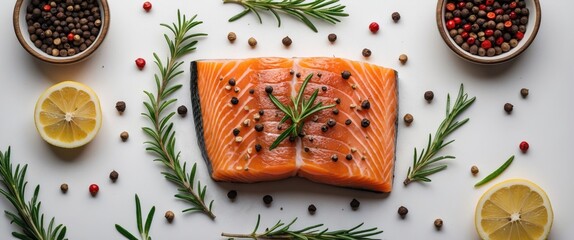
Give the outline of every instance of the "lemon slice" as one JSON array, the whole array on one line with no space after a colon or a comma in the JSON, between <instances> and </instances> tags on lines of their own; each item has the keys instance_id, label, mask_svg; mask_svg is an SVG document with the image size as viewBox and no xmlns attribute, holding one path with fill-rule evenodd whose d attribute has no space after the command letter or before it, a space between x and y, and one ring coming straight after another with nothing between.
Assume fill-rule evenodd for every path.
<instances>
[{"instance_id":1,"label":"lemon slice","mask_svg":"<svg viewBox=\"0 0 574 240\"><path fill-rule=\"evenodd\" d=\"M553 220L553 213L550 201L545 192L537 185L527 180L521 179L511 179L495 185L485 192L477 204L475 215L475 226L481 238L487 240L496 240L500 239L509 240L531 240L546 239L550 231Z\"/></svg>"},{"instance_id":2,"label":"lemon slice","mask_svg":"<svg viewBox=\"0 0 574 240\"><path fill-rule=\"evenodd\" d=\"M99 100L96 94L92 89L85 85L77 82L70 81L66 81L55 85L44 91L37 101L35 108L34 119L36 127L42 138L47 142L55 146L66 148L74 148L82 146L91 141L96 135L101 127L102 117Z\"/></svg>"}]
</instances>

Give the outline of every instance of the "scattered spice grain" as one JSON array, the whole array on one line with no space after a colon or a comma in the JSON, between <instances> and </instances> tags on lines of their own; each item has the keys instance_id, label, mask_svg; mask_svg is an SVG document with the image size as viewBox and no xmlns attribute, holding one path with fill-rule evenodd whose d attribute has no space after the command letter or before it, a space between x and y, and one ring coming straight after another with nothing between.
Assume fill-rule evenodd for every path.
<instances>
[{"instance_id":1,"label":"scattered spice grain","mask_svg":"<svg viewBox=\"0 0 574 240\"><path fill-rule=\"evenodd\" d=\"M282 43L285 47L289 47L292 43L292 39L289 37L287 36L282 39Z\"/></svg>"},{"instance_id":2,"label":"scattered spice grain","mask_svg":"<svg viewBox=\"0 0 574 240\"><path fill-rule=\"evenodd\" d=\"M125 111L126 107L126 103L123 101L119 101L115 103L117 104L116 105L115 107L118 112L123 113Z\"/></svg>"},{"instance_id":3,"label":"scattered spice grain","mask_svg":"<svg viewBox=\"0 0 574 240\"><path fill-rule=\"evenodd\" d=\"M117 180L119 176L119 173L117 171L113 170L114 171L110 172L109 177L111 180L111 181L115 183Z\"/></svg>"},{"instance_id":4,"label":"scattered spice grain","mask_svg":"<svg viewBox=\"0 0 574 240\"><path fill-rule=\"evenodd\" d=\"M437 230L440 230L442 228L443 224L443 220L439 218L434 221L434 225Z\"/></svg>"},{"instance_id":5,"label":"scattered spice grain","mask_svg":"<svg viewBox=\"0 0 574 240\"><path fill-rule=\"evenodd\" d=\"M182 116L182 117L186 115L188 111L187 107L184 105L182 105L178 107L177 110L178 114Z\"/></svg>"},{"instance_id":6,"label":"scattered spice grain","mask_svg":"<svg viewBox=\"0 0 574 240\"><path fill-rule=\"evenodd\" d=\"M123 131L120 135L120 137L123 142L127 141L129 137L129 133L127 131Z\"/></svg>"},{"instance_id":7,"label":"scattered spice grain","mask_svg":"<svg viewBox=\"0 0 574 240\"><path fill-rule=\"evenodd\" d=\"M175 216L174 212L168 210L168 212L167 210L164 216L169 223L172 223L175 217Z\"/></svg>"},{"instance_id":8,"label":"scattered spice grain","mask_svg":"<svg viewBox=\"0 0 574 240\"><path fill-rule=\"evenodd\" d=\"M404 117L403 119L406 124L409 125L413 122L414 118L410 113L407 113Z\"/></svg>"},{"instance_id":9,"label":"scattered spice grain","mask_svg":"<svg viewBox=\"0 0 574 240\"><path fill-rule=\"evenodd\" d=\"M60 189L64 194L67 193L67 192L69 188L68 184L64 183L62 185L61 183Z\"/></svg>"},{"instance_id":10,"label":"scattered spice grain","mask_svg":"<svg viewBox=\"0 0 574 240\"><path fill-rule=\"evenodd\" d=\"M474 165L471 167L471 171L472 175L477 175L479 171L478 167Z\"/></svg>"},{"instance_id":11,"label":"scattered spice grain","mask_svg":"<svg viewBox=\"0 0 574 240\"><path fill-rule=\"evenodd\" d=\"M406 207L402 206L401 205L398 209L398 213L400 216L400 217L404 219L408 213L408 209Z\"/></svg>"},{"instance_id":12,"label":"scattered spice grain","mask_svg":"<svg viewBox=\"0 0 574 240\"><path fill-rule=\"evenodd\" d=\"M351 203L350 201L350 205L352 209L353 210L357 210L360 206L360 202L356 199L352 199Z\"/></svg>"},{"instance_id":13,"label":"scattered spice grain","mask_svg":"<svg viewBox=\"0 0 574 240\"><path fill-rule=\"evenodd\" d=\"M233 32L229 32L227 36L228 41L232 43L237 39L237 37L235 33Z\"/></svg>"},{"instance_id":14,"label":"scattered spice grain","mask_svg":"<svg viewBox=\"0 0 574 240\"><path fill-rule=\"evenodd\" d=\"M529 94L529 89L525 88L522 88L520 92L521 96L524 98L526 98Z\"/></svg>"},{"instance_id":15,"label":"scattered spice grain","mask_svg":"<svg viewBox=\"0 0 574 240\"><path fill-rule=\"evenodd\" d=\"M505 103L504 106L504 111L506 111L509 115L513 110L513 105L509 103Z\"/></svg>"}]
</instances>

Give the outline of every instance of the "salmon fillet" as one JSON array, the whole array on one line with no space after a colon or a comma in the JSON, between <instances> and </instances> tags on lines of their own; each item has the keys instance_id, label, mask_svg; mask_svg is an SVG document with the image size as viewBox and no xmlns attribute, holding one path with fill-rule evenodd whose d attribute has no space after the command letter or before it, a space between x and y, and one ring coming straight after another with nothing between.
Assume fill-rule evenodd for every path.
<instances>
[{"instance_id":1,"label":"salmon fillet","mask_svg":"<svg viewBox=\"0 0 574 240\"><path fill-rule=\"evenodd\" d=\"M243 182L247 183L276 180L298 176L317 182L378 192L391 192L395 157L396 130L398 106L397 76L394 70L367 63L337 58L316 58L259 58L236 60L211 60L195 61L191 63L191 92L194 118L199 145L212 177L215 181ZM273 104L265 88L272 87L272 93L283 105L292 106L291 98L297 94L305 78L309 73L313 75L304 91L304 98L308 100L315 90L320 89L315 103L321 102L325 105L334 104L333 108L323 110L305 119L300 137L284 140L276 149L268 150L271 145L283 131L289 127L292 122L278 123L286 115ZM343 76L344 71L351 74L346 80Z\"/></svg>"}]
</instances>

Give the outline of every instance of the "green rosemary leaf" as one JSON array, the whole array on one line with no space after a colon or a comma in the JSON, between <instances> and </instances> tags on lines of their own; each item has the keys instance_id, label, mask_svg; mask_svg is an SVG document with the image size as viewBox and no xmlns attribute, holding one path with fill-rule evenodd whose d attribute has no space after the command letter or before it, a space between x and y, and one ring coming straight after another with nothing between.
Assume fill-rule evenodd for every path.
<instances>
[{"instance_id":1,"label":"green rosemary leaf","mask_svg":"<svg viewBox=\"0 0 574 240\"><path fill-rule=\"evenodd\" d=\"M139 233L143 232L142 219L141 206L140 201L137 195L137 193L135 197L136 207L136 217L138 231L141 232Z\"/></svg>"},{"instance_id":2,"label":"green rosemary leaf","mask_svg":"<svg viewBox=\"0 0 574 240\"><path fill-rule=\"evenodd\" d=\"M338 18L350 16L344 12L345 6L340 4L338 4L339 0L315 0L310 2L306 2L303 0L247 0L223 0L223 3L234 3L243 6L244 8L241 12L231 17L228 21L233 22L243 17L251 12L255 15L259 22L262 23L262 19L259 13L259 10L265 10L270 12L276 19L280 28L281 24L281 19L279 13L281 12L295 18L302 22L312 30L318 33L317 29L307 16L308 16L334 24L341 21Z\"/></svg>"},{"instance_id":3,"label":"green rosemary leaf","mask_svg":"<svg viewBox=\"0 0 574 240\"><path fill-rule=\"evenodd\" d=\"M512 155L506 162L493 172L487 176L485 178L474 185L476 187L478 187L485 184L489 182L498 176L508 168L513 161L514 159L514 155Z\"/></svg>"},{"instance_id":4,"label":"green rosemary leaf","mask_svg":"<svg viewBox=\"0 0 574 240\"><path fill-rule=\"evenodd\" d=\"M128 231L121 226L117 224L116 223L115 227L118 232L123 235L126 239L133 240L138 240L138 238L134 236Z\"/></svg>"},{"instance_id":5,"label":"green rosemary leaf","mask_svg":"<svg viewBox=\"0 0 574 240\"><path fill-rule=\"evenodd\" d=\"M407 185L412 182L418 181L429 182L431 181L428 176L446 169L446 165L433 166L434 163L447 159L454 159L454 156L443 156L435 157L436 154L446 146L454 142L454 140L452 140L445 142L445 138L465 124L470 120L467 118L461 121L456 121L457 117L462 113L475 101L475 97L468 99L468 94L464 93L464 86L461 84L457 97L451 110L450 94L447 95L446 116L439 126L434 137L429 134L426 150L424 147L419 156L415 147L413 162L412 166L408 168L406 180L403 183Z\"/></svg>"},{"instance_id":6,"label":"green rosemary leaf","mask_svg":"<svg viewBox=\"0 0 574 240\"><path fill-rule=\"evenodd\" d=\"M170 110L166 112L176 102L176 98L169 98L182 88L182 84L173 84L172 81L184 72L179 69L184 62L179 60L180 58L194 50L197 43L196 37L208 36L203 33L189 33L193 28L203 22L194 20L196 16L188 19L178 11L177 16L177 21L171 24L159 24L168 29L173 36L164 33L164 38L169 50L169 54L164 61L155 53L153 54L157 68L159 73L154 75L156 84L155 94L148 92L144 92L149 98L144 102L147 112L142 114L150 120L151 126L142 128L146 135L150 136L151 140L145 142L147 151L154 153L157 157L154 161L161 162L165 167L167 171L162 171L162 175L169 181L173 183L177 186L178 193L174 197L181 199L190 204L192 209L198 209L213 219L215 216L205 202L205 198L206 186L198 190L193 182L195 179L195 166L189 174L185 171L185 163L180 162L180 151L176 151L176 146L175 128L172 118L175 114L175 111ZM188 182L190 178L192 181Z\"/></svg>"},{"instance_id":7,"label":"green rosemary leaf","mask_svg":"<svg viewBox=\"0 0 574 240\"><path fill-rule=\"evenodd\" d=\"M152 221L153 223L153 219L155 212L155 207L156 206L152 207L148 213L145 224L144 232L149 232L151 227Z\"/></svg>"},{"instance_id":8,"label":"green rosemary leaf","mask_svg":"<svg viewBox=\"0 0 574 240\"><path fill-rule=\"evenodd\" d=\"M137 194L135 194L136 216L136 221L137 227L141 240L150 240L152 239L149 233L155 212L155 206L152 206L146 218L145 225L143 224L143 220L141 208L141 203L139 198ZM135 235L131 233L119 224L115 224L115 227L118 232L128 240L139 240Z\"/></svg>"},{"instance_id":9,"label":"green rosemary leaf","mask_svg":"<svg viewBox=\"0 0 574 240\"><path fill-rule=\"evenodd\" d=\"M277 137L277 138L272 144L269 148L269 150L272 150L276 148L281 142L287 138L292 134L294 129L295 129L295 125L291 125L290 127Z\"/></svg>"}]
</instances>

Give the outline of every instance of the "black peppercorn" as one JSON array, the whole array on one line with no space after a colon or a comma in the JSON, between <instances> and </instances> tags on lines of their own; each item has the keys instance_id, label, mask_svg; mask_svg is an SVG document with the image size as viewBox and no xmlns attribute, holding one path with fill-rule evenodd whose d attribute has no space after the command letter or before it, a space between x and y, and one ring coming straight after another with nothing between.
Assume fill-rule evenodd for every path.
<instances>
[{"instance_id":1,"label":"black peppercorn","mask_svg":"<svg viewBox=\"0 0 574 240\"><path fill-rule=\"evenodd\" d=\"M520 92L521 96L524 98L526 98L529 94L529 89L525 88L522 88Z\"/></svg>"},{"instance_id":2,"label":"black peppercorn","mask_svg":"<svg viewBox=\"0 0 574 240\"><path fill-rule=\"evenodd\" d=\"M310 148L308 147L304 147L304 151L306 152L310 152Z\"/></svg>"},{"instance_id":3,"label":"black peppercorn","mask_svg":"<svg viewBox=\"0 0 574 240\"><path fill-rule=\"evenodd\" d=\"M117 102L115 107L118 112L123 113L125 111L126 107L126 103L123 101L119 101Z\"/></svg>"},{"instance_id":4,"label":"black peppercorn","mask_svg":"<svg viewBox=\"0 0 574 240\"><path fill-rule=\"evenodd\" d=\"M264 125L262 124L256 124L255 126L255 130L258 132L262 132L264 128Z\"/></svg>"},{"instance_id":5,"label":"black peppercorn","mask_svg":"<svg viewBox=\"0 0 574 240\"><path fill-rule=\"evenodd\" d=\"M333 33L332 33L328 35L328 38L329 42L333 43L334 42L337 40L337 35Z\"/></svg>"},{"instance_id":6,"label":"black peppercorn","mask_svg":"<svg viewBox=\"0 0 574 240\"><path fill-rule=\"evenodd\" d=\"M327 91L328 90L326 86L323 86L321 87L322 91Z\"/></svg>"},{"instance_id":7,"label":"black peppercorn","mask_svg":"<svg viewBox=\"0 0 574 240\"><path fill-rule=\"evenodd\" d=\"M370 49L366 48L365 47L362 51L362 55L365 57L370 57L372 55L372 51Z\"/></svg>"},{"instance_id":8,"label":"black peppercorn","mask_svg":"<svg viewBox=\"0 0 574 240\"><path fill-rule=\"evenodd\" d=\"M287 47L288 47L292 44L292 40L287 36L283 38L282 41L283 45Z\"/></svg>"},{"instance_id":9,"label":"black peppercorn","mask_svg":"<svg viewBox=\"0 0 574 240\"><path fill-rule=\"evenodd\" d=\"M63 193L67 193L67 192L69 188L68 184L64 183L62 185L61 183L60 189L62 192Z\"/></svg>"},{"instance_id":10,"label":"black peppercorn","mask_svg":"<svg viewBox=\"0 0 574 240\"><path fill-rule=\"evenodd\" d=\"M327 132L328 130L328 126L326 125L322 125L321 128L322 133L323 132Z\"/></svg>"},{"instance_id":11,"label":"black peppercorn","mask_svg":"<svg viewBox=\"0 0 574 240\"><path fill-rule=\"evenodd\" d=\"M301 77L301 73L296 73L296 77L299 78Z\"/></svg>"},{"instance_id":12,"label":"black peppercorn","mask_svg":"<svg viewBox=\"0 0 574 240\"><path fill-rule=\"evenodd\" d=\"M182 116L185 116L187 114L188 110L186 106L182 105L178 107L177 110L178 114Z\"/></svg>"},{"instance_id":13,"label":"black peppercorn","mask_svg":"<svg viewBox=\"0 0 574 240\"><path fill-rule=\"evenodd\" d=\"M263 116L265 112L263 111L265 110L259 110L258 113L260 116Z\"/></svg>"},{"instance_id":14,"label":"black peppercorn","mask_svg":"<svg viewBox=\"0 0 574 240\"><path fill-rule=\"evenodd\" d=\"M317 209L315 205L314 204L310 204L308 207L308 212L313 215L313 213L314 215Z\"/></svg>"},{"instance_id":15,"label":"black peppercorn","mask_svg":"<svg viewBox=\"0 0 574 240\"><path fill-rule=\"evenodd\" d=\"M442 228L443 224L443 220L439 218L434 221L434 225L438 231L439 230Z\"/></svg>"},{"instance_id":16,"label":"black peppercorn","mask_svg":"<svg viewBox=\"0 0 574 240\"><path fill-rule=\"evenodd\" d=\"M406 207L402 206L400 206L398 210L398 215L399 213L400 217L404 219L408 213L408 209Z\"/></svg>"},{"instance_id":17,"label":"black peppercorn","mask_svg":"<svg viewBox=\"0 0 574 240\"><path fill-rule=\"evenodd\" d=\"M227 197L232 200L234 200L237 196L237 191L235 190L231 190L227 193Z\"/></svg>"},{"instance_id":18,"label":"black peppercorn","mask_svg":"<svg viewBox=\"0 0 574 240\"><path fill-rule=\"evenodd\" d=\"M259 144L255 144L255 148L256 152L260 152L262 150L262 146Z\"/></svg>"},{"instance_id":19,"label":"black peppercorn","mask_svg":"<svg viewBox=\"0 0 574 240\"><path fill-rule=\"evenodd\" d=\"M331 159L333 162L337 162L338 160L338 156L335 154L334 153L331 157Z\"/></svg>"},{"instance_id":20,"label":"black peppercorn","mask_svg":"<svg viewBox=\"0 0 574 240\"><path fill-rule=\"evenodd\" d=\"M254 94L255 92L255 90L254 89L250 89L249 92L249 94Z\"/></svg>"},{"instance_id":21,"label":"black peppercorn","mask_svg":"<svg viewBox=\"0 0 574 240\"><path fill-rule=\"evenodd\" d=\"M392 19L395 23L399 21L401 17L399 13L397 12L393 12L392 15Z\"/></svg>"},{"instance_id":22,"label":"black peppercorn","mask_svg":"<svg viewBox=\"0 0 574 240\"><path fill-rule=\"evenodd\" d=\"M340 98L335 98L335 102L336 104L340 104L341 102Z\"/></svg>"},{"instance_id":23,"label":"black peppercorn","mask_svg":"<svg viewBox=\"0 0 574 240\"><path fill-rule=\"evenodd\" d=\"M426 91L424 94L424 98L429 104L434 98L434 93L431 91Z\"/></svg>"},{"instance_id":24,"label":"black peppercorn","mask_svg":"<svg viewBox=\"0 0 574 240\"><path fill-rule=\"evenodd\" d=\"M362 127L365 128L369 127L370 124L370 120L369 120L365 118L366 119L362 119L361 124Z\"/></svg>"},{"instance_id":25,"label":"black peppercorn","mask_svg":"<svg viewBox=\"0 0 574 240\"><path fill-rule=\"evenodd\" d=\"M263 197L263 201L266 205L270 205L273 201L273 197L270 195L266 195Z\"/></svg>"},{"instance_id":26,"label":"black peppercorn","mask_svg":"<svg viewBox=\"0 0 574 240\"><path fill-rule=\"evenodd\" d=\"M349 119L348 119L345 121L345 125L349 125L353 122Z\"/></svg>"},{"instance_id":27,"label":"black peppercorn","mask_svg":"<svg viewBox=\"0 0 574 240\"><path fill-rule=\"evenodd\" d=\"M360 204L360 203L357 199L353 199L350 203L350 205L353 210L357 210L359 208Z\"/></svg>"},{"instance_id":28,"label":"black peppercorn","mask_svg":"<svg viewBox=\"0 0 574 240\"><path fill-rule=\"evenodd\" d=\"M236 82L234 78L230 78L232 79L229 79L228 84L231 86L235 86L236 84Z\"/></svg>"},{"instance_id":29,"label":"black peppercorn","mask_svg":"<svg viewBox=\"0 0 574 240\"><path fill-rule=\"evenodd\" d=\"M352 160L353 158L352 154L347 154L346 157L347 160Z\"/></svg>"},{"instance_id":30,"label":"black peppercorn","mask_svg":"<svg viewBox=\"0 0 574 240\"><path fill-rule=\"evenodd\" d=\"M238 136L240 132L241 131L237 128L234 128L232 131L232 132L234 136Z\"/></svg>"},{"instance_id":31,"label":"black peppercorn","mask_svg":"<svg viewBox=\"0 0 574 240\"><path fill-rule=\"evenodd\" d=\"M334 119L330 119L327 121L327 125L330 127L334 127L336 125L336 121Z\"/></svg>"},{"instance_id":32,"label":"black peppercorn","mask_svg":"<svg viewBox=\"0 0 574 240\"><path fill-rule=\"evenodd\" d=\"M332 112L334 115L338 115L339 114L339 110L336 108L332 110Z\"/></svg>"},{"instance_id":33,"label":"black peppercorn","mask_svg":"<svg viewBox=\"0 0 574 240\"><path fill-rule=\"evenodd\" d=\"M232 97L230 102L232 103L230 104L237 105L239 103L239 99L235 97Z\"/></svg>"},{"instance_id":34,"label":"black peppercorn","mask_svg":"<svg viewBox=\"0 0 574 240\"><path fill-rule=\"evenodd\" d=\"M371 106L369 101L368 100L364 100L363 102L362 100L361 107L363 109L370 109L370 105Z\"/></svg>"},{"instance_id":35,"label":"black peppercorn","mask_svg":"<svg viewBox=\"0 0 574 240\"><path fill-rule=\"evenodd\" d=\"M271 94L273 91L273 87L271 86L266 86L265 88L265 92L269 94Z\"/></svg>"},{"instance_id":36,"label":"black peppercorn","mask_svg":"<svg viewBox=\"0 0 574 240\"><path fill-rule=\"evenodd\" d=\"M341 75L343 79L347 80L351 77L351 73L349 71L345 70L343 71L342 71Z\"/></svg>"},{"instance_id":37,"label":"black peppercorn","mask_svg":"<svg viewBox=\"0 0 574 240\"><path fill-rule=\"evenodd\" d=\"M113 181L111 182L116 182L117 178L118 180L119 175L117 171L113 170L109 175L109 178Z\"/></svg>"},{"instance_id":38,"label":"black peppercorn","mask_svg":"<svg viewBox=\"0 0 574 240\"><path fill-rule=\"evenodd\" d=\"M504 106L504 110L509 114L511 113L513 109L513 105L509 103L506 103Z\"/></svg>"}]
</instances>

